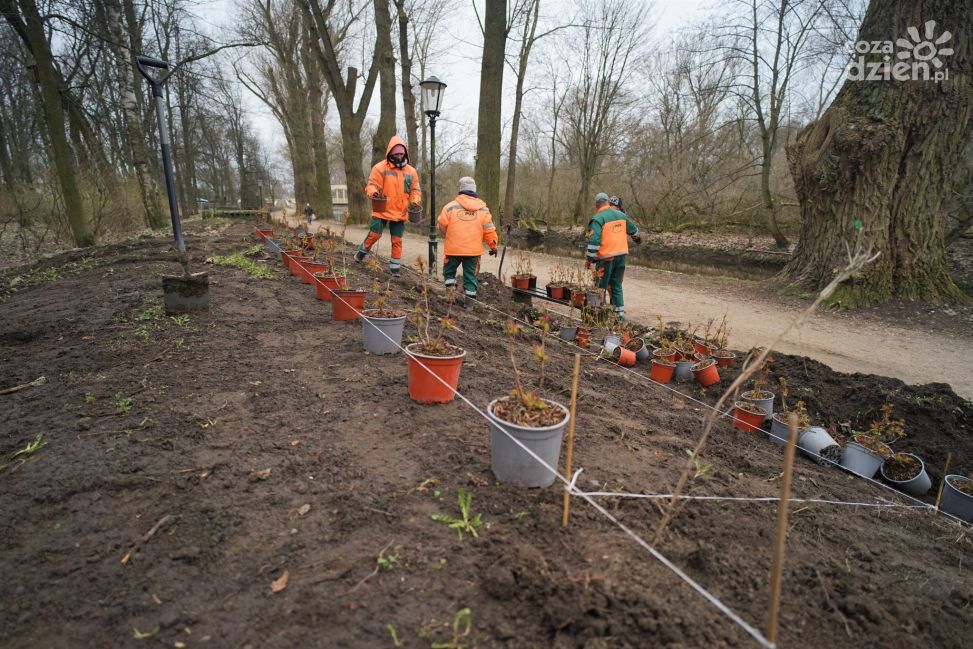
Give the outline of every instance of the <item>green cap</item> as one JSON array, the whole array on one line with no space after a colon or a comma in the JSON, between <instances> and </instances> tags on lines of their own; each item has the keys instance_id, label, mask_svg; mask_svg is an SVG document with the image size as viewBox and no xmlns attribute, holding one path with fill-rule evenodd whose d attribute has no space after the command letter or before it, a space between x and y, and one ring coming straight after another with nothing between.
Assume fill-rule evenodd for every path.
<instances>
[{"instance_id":1,"label":"green cap","mask_svg":"<svg viewBox=\"0 0 973 649\"><path fill-rule=\"evenodd\" d=\"M600 192L595 195L594 200L595 203L604 202L608 202L609 198L607 194L603 192Z\"/></svg>"}]
</instances>

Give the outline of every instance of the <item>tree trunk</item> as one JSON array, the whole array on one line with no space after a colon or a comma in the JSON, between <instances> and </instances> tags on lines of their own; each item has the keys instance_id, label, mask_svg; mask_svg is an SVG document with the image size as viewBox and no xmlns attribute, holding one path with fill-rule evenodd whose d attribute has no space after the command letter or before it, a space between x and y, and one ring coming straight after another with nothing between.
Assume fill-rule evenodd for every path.
<instances>
[{"instance_id":1,"label":"tree trunk","mask_svg":"<svg viewBox=\"0 0 973 649\"><path fill-rule=\"evenodd\" d=\"M43 117L49 140L51 156L62 192L66 215L76 244L79 248L94 245L94 238L88 227L82 198L77 184L74 154L69 143L65 129L65 118L52 53L44 32L42 20L34 0L20 0L20 8L23 13L23 22L20 21L12 0L3 0L0 5L5 16L21 37L25 45L34 58L37 80L41 93Z\"/></svg>"},{"instance_id":2,"label":"tree trunk","mask_svg":"<svg viewBox=\"0 0 973 649\"><path fill-rule=\"evenodd\" d=\"M519 132L524 91L524 85L530 53L534 42L539 14L539 0L533 0L533 4L528 8L528 12L525 18L524 30L518 64L514 110L512 119L508 158L507 180L502 214L507 218L512 219L515 224L519 221L519 215L515 214L514 210Z\"/></svg>"},{"instance_id":3,"label":"tree trunk","mask_svg":"<svg viewBox=\"0 0 973 649\"><path fill-rule=\"evenodd\" d=\"M778 208L771 192L770 183L770 178L772 167L773 146L764 137L765 143L763 149L763 157L761 163L761 195L765 212L765 225L775 241L776 247L784 249L788 248L789 242L780 229L777 218L777 212Z\"/></svg>"},{"instance_id":4,"label":"tree trunk","mask_svg":"<svg viewBox=\"0 0 973 649\"><path fill-rule=\"evenodd\" d=\"M478 111L477 148L475 171L478 193L488 206L494 209L499 205L500 195L501 117L505 45L506 41L506 0L486 0L484 22L484 45L481 66L480 89Z\"/></svg>"},{"instance_id":5,"label":"tree trunk","mask_svg":"<svg viewBox=\"0 0 973 649\"><path fill-rule=\"evenodd\" d=\"M787 153L801 207L801 238L791 261L782 272L783 278L815 290L828 282L846 254L844 245L854 234L857 219L882 256L835 294L833 301L845 306L874 303L895 298L957 303L968 299L952 281L947 271L943 231L945 210L973 123L973 54L969 38L954 38L942 47L953 47L953 55L939 55L950 78L943 82L915 80L847 81L821 119L804 128ZM910 0L871 0L859 34L859 41L893 41L908 37L908 28L916 25L923 34L926 21L936 20L933 41L945 30L961 30L973 23L973 4L965 0L931 0L920 4ZM865 55L866 63L884 64L880 55ZM892 74L902 64L893 58Z\"/></svg>"},{"instance_id":6,"label":"tree trunk","mask_svg":"<svg viewBox=\"0 0 973 649\"><path fill-rule=\"evenodd\" d=\"M13 191L14 180L10 158L8 151L8 146L9 138L7 134L2 113L0 111L0 176L2 176L3 185L8 190Z\"/></svg>"},{"instance_id":7,"label":"tree trunk","mask_svg":"<svg viewBox=\"0 0 973 649\"><path fill-rule=\"evenodd\" d=\"M416 110L416 101L412 84L412 63L409 51L408 23L409 19L404 7L406 0L394 0L397 11L399 51L400 56L401 82L407 141L410 153L417 163L419 159L419 147L418 126Z\"/></svg>"},{"instance_id":8,"label":"tree trunk","mask_svg":"<svg viewBox=\"0 0 973 649\"><path fill-rule=\"evenodd\" d=\"M385 154L388 143L396 131L396 106L395 61L391 38L391 20L389 11L388 0L373 0L375 16L376 36L375 53L373 64L379 65L380 116L373 139L371 163L374 164L385 158Z\"/></svg>"},{"instance_id":9,"label":"tree trunk","mask_svg":"<svg viewBox=\"0 0 973 649\"><path fill-rule=\"evenodd\" d=\"M365 219L370 213L371 207L367 203L364 191L366 179L362 166L364 152L359 131L354 131L350 129L342 128L342 149L346 180L349 209L349 214L355 219Z\"/></svg>"}]
</instances>

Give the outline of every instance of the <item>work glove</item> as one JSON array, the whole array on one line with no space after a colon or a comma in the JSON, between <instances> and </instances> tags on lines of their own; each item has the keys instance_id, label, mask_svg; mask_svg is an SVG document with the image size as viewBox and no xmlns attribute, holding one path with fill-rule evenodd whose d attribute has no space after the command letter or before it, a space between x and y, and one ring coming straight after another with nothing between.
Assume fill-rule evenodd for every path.
<instances>
[{"instance_id":1,"label":"work glove","mask_svg":"<svg viewBox=\"0 0 973 649\"><path fill-rule=\"evenodd\" d=\"M489 256L496 257L498 253L497 249L495 248L491 248L489 251Z\"/></svg>"},{"instance_id":2,"label":"work glove","mask_svg":"<svg viewBox=\"0 0 973 649\"><path fill-rule=\"evenodd\" d=\"M640 244L642 241L642 237L640 233L635 233L637 234L632 235L632 239L636 244Z\"/></svg>"}]
</instances>

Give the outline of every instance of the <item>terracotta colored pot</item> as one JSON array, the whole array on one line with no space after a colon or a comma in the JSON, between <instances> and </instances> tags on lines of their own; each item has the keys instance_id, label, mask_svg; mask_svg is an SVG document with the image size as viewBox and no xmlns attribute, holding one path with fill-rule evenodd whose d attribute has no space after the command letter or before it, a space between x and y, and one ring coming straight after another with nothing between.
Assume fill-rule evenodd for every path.
<instances>
[{"instance_id":1,"label":"terracotta colored pot","mask_svg":"<svg viewBox=\"0 0 973 649\"><path fill-rule=\"evenodd\" d=\"M699 362L693 366L692 371L697 381L705 387L713 385L719 382L720 378L718 372L716 363L713 359L709 359Z\"/></svg>"},{"instance_id":2,"label":"terracotta colored pot","mask_svg":"<svg viewBox=\"0 0 973 649\"><path fill-rule=\"evenodd\" d=\"M723 352L731 355L724 357L716 356L712 356L717 363L718 367L729 367L734 363L736 359L736 355L731 352Z\"/></svg>"},{"instance_id":3,"label":"terracotta colored pot","mask_svg":"<svg viewBox=\"0 0 973 649\"><path fill-rule=\"evenodd\" d=\"M746 411L741 408L743 402L738 402L734 404L733 419L733 427L752 432L760 432L760 426L763 422L766 415L766 411L758 406L754 406L758 408L761 412L757 413Z\"/></svg>"},{"instance_id":4,"label":"terracotta colored pot","mask_svg":"<svg viewBox=\"0 0 973 649\"><path fill-rule=\"evenodd\" d=\"M584 349L588 349L590 343L591 335L590 330L578 328L575 336L575 343L580 347Z\"/></svg>"},{"instance_id":5,"label":"terracotta colored pot","mask_svg":"<svg viewBox=\"0 0 973 649\"><path fill-rule=\"evenodd\" d=\"M347 286L345 276L334 277L329 275L323 277L315 274L315 294L317 299L330 302L332 299L332 291L342 289Z\"/></svg>"},{"instance_id":6,"label":"terracotta colored pot","mask_svg":"<svg viewBox=\"0 0 973 649\"><path fill-rule=\"evenodd\" d=\"M677 352L667 352L662 349L657 349L652 351L653 358L671 363L675 362L677 356Z\"/></svg>"},{"instance_id":7,"label":"terracotta colored pot","mask_svg":"<svg viewBox=\"0 0 973 649\"><path fill-rule=\"evenodd\" d=\"M530 280L531 276L525 275L515 275L511 277L511 283L514 288L526 290L530 288Z\"/></svg>"},{"instance_id":8,"label":"terracotta colored pot","mask_svg":"<svg viewBox=\"0 0 973 649\"><path fill-rule=\"evenodd\" d=\"M300 277L300 266L301 262L310 260L310 258L302 253L288 255L288 267L291 275L293 276Z\"/></svg>"},{"instance_id":9,"label":"terracotta colored pot","mask_svg":"<svg viewBox=\"0 0 973 649\"><path fill-rule=\"evenodd\" d=\"M628 367L634 366L636 362L636 353L621 346L617 346L612 351L612 360L620 365Z\"/></svg>"},{"instance_id":10,"label":"terracotta colored pot","mask_svg":"<svg viewBox=\"0 0 973 649\"><path fill-rule=\"evenodd\" d=\"M354 290L339 290L332 291L332 320L337 321L345 321L358 320L364 307L365 298L366 292Z\"/></svg>"},{"instance_id":11,"label":"terracotta colored pot","mask_svg":"<svg viewBox=\"0 0 973 649\"><path fill-rule=\"evenodd\" d=\"M310 284L314 282L314 273L325 272L328 270L327 264L317 262L305 261L299 261L299 271L302 283L305 284Z\"/></svg>"},{"instance_id":12,"label":"terracotta colored pot","mask_svg":"<svg viewBox=\"0 0 973 649\"><path fill-rule=\"evenodd\" d=\"M694 340L692 344L695 351L701 355L708 356L710 352L708 347L703 341Z\"/></svg>"},{"instance_id":13,"label":"terracotta colored pot","mask_svg":"<svg viewBox=\"0 0 973 649\"><path fill-rule=\"evenodd\" d=\"M425 355L415 350L421 347L419 343L413 343L406 347L408 358L408 385L409 395L412 400L425 404L438 403L445 403L453 400L460 375L461 366L466 354L465 350L455 356L442 357Z\"/></svg>"},{"instance_id":14,"label":"terracotta colored pot","mask_svg":"<svg viewBox=\"0 0 973 649\"><path fill-rule=\"evenodd\" d=\"M570 290L570 304L574 307L581 308L585 306L586 293L583 291Z\"/></svg>"},{"instance_id":15,"label":"terracotta colored pot","mask_svg":"<svg viewBox=\"0 0 973 649\"><path fill-rule=\"evenodd\" d=\"M296 254L299 255L304 254L299 250L295 250L282 250L280 253L280 258L282 263L286 268L290 269L290 260L291 256Z\"/></svg>"},{"instance_id":16,"label":"terracotta colored pot","mask_svg":"<svg viewBox=\"0 0 973 649\"><path fill-rule=\"evenodd\" d=\"M546 287L547 295L553 299L562 300L567 298L566 292L567 288L561 285L549 284Z\"/></svg>"},{"instance_id":17,"label":"terracotta colored pot","mask_svg":"<svg viewBox=\"0 0 973 649\"><path fill-rule=\"evenodd\" d=\"M255 228L255 232L257 236L260 240L264 240L269 237L272 237L274 233L272 229L267 229L256 226Z\"/></svg>"},{"instance_id":18,"label":"terracotta colored pot","mask_svg":"<svg viewBox=\"0 0 973 649\"><path fill-rule=\"evenodd\" d=\"M670 362L653 359L651 363L650 378L655 382L666 384L671 382L675 369L675 365Z\"/></svg>"}]
</instances>

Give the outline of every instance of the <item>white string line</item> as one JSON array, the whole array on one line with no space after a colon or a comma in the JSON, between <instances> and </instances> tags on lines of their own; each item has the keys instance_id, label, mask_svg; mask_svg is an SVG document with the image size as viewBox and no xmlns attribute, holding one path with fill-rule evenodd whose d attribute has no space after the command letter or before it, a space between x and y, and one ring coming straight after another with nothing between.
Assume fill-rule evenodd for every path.
<instances>
[{"instance_id":1,"label":"white string line","mask_svg":"<svg viewBox=\"0 0 973 649\"><path fill-rule=\"evenodd\" d=\"M812 460L823 461L830 465L835 466L892 493L901 498L913 501L922 507L932 510L940 515L966 525L970 523L919 499L877 480L849 471L836 462L817 454ZM679 396L715 411L713 407L690 396L684 394L665 384L658 383L647 376L638 373L623 366L612 363L615 367L629 372L654 384L672 392ZM476 302L491 310L537 330L540 329L532 324L502 311L485 302L474 299ZM582 353L604 360L602 356L555 336L556 340L573 347ZM732 411L722 412L717 411L718 416L731 417ZM413 273L421 276L420 272L408 266L403 266ZM379 257L377 253L372 253Z\"/></svg>"},{"instance_id":2,"label":"white string line","mask_svg":"<svg viewBox=\"0 0 973 649\"><path fill-rule=\"evenodd\" d=\"M925 503L921 505L907 505L899 503L869 503L822 499L788 498L789 503L825 504L851 506L917 509L928 507ZM678 494L677 498L687 500L712 501L763 502L780 502L780 496L754 497L708 496ZM594 497L612 497L646 499L671 499L673 494L654 494L615 492L583 492L576 490L577 495L583 494Z\"/></svg>"},{"instance_id":3,"label":"white string line","mask_svg":"<svg viewBox=\"0 0 973 649\"><path fill-rule=\"evenodd\" d=\"M726 616L740 627L766 649L775 649L776 645L769 642L761 632L744 620L738 614L694 580L647 542L613 516L593 499L582 492L576 494L614 523L654 557L673 572ZM414 362L493 426L494 424L491 418L464 395L434 372L413 354L409 352L380 328L374 328ZM501 426L495 426L533 459L566 485L570 484L568 480L530 449ZM350 308L354 308L333 290L331 299L338 299Z\"/></svg>"}]
</instances>

